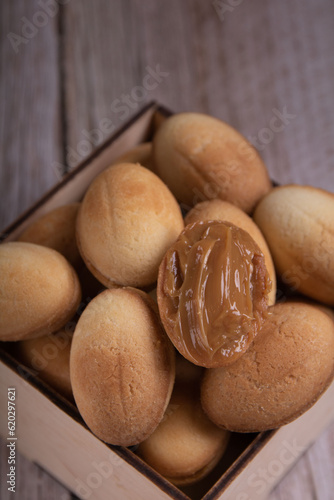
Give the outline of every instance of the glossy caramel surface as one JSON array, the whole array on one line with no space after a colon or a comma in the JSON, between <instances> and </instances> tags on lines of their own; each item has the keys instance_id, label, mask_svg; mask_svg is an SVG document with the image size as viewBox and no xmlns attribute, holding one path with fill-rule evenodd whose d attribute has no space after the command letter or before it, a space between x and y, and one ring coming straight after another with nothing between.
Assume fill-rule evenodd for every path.
<instances>
[{"instance_id":1,"label":"glossy caramel surface","mask_svg":"<svg viewBox=\"0 0 334 500\"><path fill-rule=\"evenodd\" d=\"M270 289L270 282L261 251L248 233L231 224L218 221L201 221L187 226L177 241L167 252L160 268L158 284L158 300L161 317L167 332L177 349L188 359L194 363L204 367L222 366L236 359L246 350L261 325L267 309L267 295Z\"/></svg>"}]
</instances>

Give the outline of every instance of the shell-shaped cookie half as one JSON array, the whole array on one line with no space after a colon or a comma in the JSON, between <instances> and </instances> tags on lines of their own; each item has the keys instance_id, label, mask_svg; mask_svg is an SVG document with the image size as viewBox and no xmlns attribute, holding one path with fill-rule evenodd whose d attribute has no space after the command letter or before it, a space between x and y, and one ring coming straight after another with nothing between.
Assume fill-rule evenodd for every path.
<instances>
[{"instance_id":1,"label":"shell-shaped cookie half","mask_svg":"<svg viewBox=\"0 0 334 500\"><path fill-rule=\"evenodd\" d=\"M25 242L10 242L0 244L0 341L14 341L35 338L55 332L61 328L74 316L81 299L81 288L77 274L69 262L57 251L43 246Z\"/></svg>"},{"instance_id":2,"label":"shell-shaped cookie half","mask_svg":"<svg viewBox=\"0 0 334 500\"><path fill-rule=\"evenodd\" d=\"M258 432L280 427L292 421L301 415L315 403L333 380L334 372L334 322L328 313L316 305L298 301L277 304L271 307L271 312L258 335L249 349L240 359L228 367L207 370L204 376L201 389L201 399L204 410L212 421L222 428L238 432Z\"/></svg>"},{"instance_id":3,"label":"shell-shaped cookie half","mask_svg":"<svg viewBox=\"0 0 334 500\"><path fill-rule=\"evenodd\" d=\"M72 343L70 362L70 375L74 397L81 416L94 434L102 440L110 444L127 446L136 445L148 437L154 430L162 419L170 398L175 378L175 355L173 347L163 330L157 314L157 307L147 294L132 288L115 288L106 290L94 298L88 305L81 316L75 330Z\"/></svg>"},{"instance_id":4,"label":"shell-shaped cookie half","mask_svg":"<svg viewBox=\"0 0 334 500\"><path fill-rule=\"evenodd\" d=\"M215 426L204 413L201 407L198 391L198 386L190 383L176 383L173 392L171 399L163 419L157 428L149 438L139 445L137 452L149 465L176 485L187 485L203 479L215 466L225 451L229 437L228 432Z\"/></svg>"},{"instance_id":5,"label":"shell-shaped cookie half","mask_svg":"<svg viewBox=\"0 0 334 500\"><path fill-rule=\"evenodd\" d=\"M72 337L71 329L64 328L55 333L33 339L29 339L22 341L16 343L16 348L15 352L22 363L35 371L35 375L39 377L61 394L68 399L73 400L70 379L70 372L69 368L70 352Z\"/></svg>"},{"instance_id":6,"label":"shell-shaped cookie half","mask_svg":"<svg viewBox=\"0 0 334 500\"><path fill-rule=\"evenodd\" d=\"M259 203L254 214L254 219L264 235L270 248L276 269L282 280L285 284L311 298L329 305L334 305L334 195L324 190L307 186L293 185L286 185L274 189Z\"/></svg>"},{"instance_id":7,"label":"shell-shaped cookie half","mask_svg":"<svg viewBox=\"0 0 334 500\"><path fill-rule=\"evenodd\" d=\"M158 174L169 187L178 200L190 208L202 200L218 198L228 201L238 206L250 214L258 202L272 187L266 167L256 150L239 132L225 122L205 114L188 112L176 114L165 120L158 130L153 140L153 158Z\"/></svg>"},{"instance_id":8,"label":"shell-shaped cookie half","mask_svg":"<svg viewBox=\"0 0 334 500\"><path fill-rule=\"evenodd\" d=\"M89 270L105 287L121 286L146 287L152 285L157 280L158 268L165 252L176 239L184 227L181 211L177 201L164 183L152 172L138 164L121 163L113 165L97 176L84 196L77 220L77 239L80 252Z\"/></svg>"},{"instance_id":9,"label":"shell-shaped cookie half","mask_svg":"<svg viewBox=\"0 0 334 500\"><path fill-rule=\"evenodd\" d=\"M45 214L39 218L27 227L20 236L18 240L33 243L52 248L60 253L78 270L82 264L82 260L76 242L75 232L76 220L80 204L79 202L73 202L56 208Z\"/></svg>"}]
</instances>

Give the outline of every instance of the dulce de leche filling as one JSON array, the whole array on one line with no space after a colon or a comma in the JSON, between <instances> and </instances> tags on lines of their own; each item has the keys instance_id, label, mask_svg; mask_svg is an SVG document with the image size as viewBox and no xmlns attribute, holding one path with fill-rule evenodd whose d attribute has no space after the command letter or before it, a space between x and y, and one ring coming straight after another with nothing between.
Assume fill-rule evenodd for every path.
<instances>
[{"instance_id":1,"label":"dulce de leche filling","mask_svg":"<svg viewBox=\"0 0 334 500\"><path fill-rule=\"evenodd\" d=\"M267 297L271 287L271 283L264 261L264 256L255 242L247 232L227 222L215 221L201 221L187 226L178 239L167 252L160 266L157 291L160 315L167 333L174 345L184 357L195 364L209 368L227 365L235 360L245 352L260 328L267 314L268 302Z\"/></svg>"}]
</instances>

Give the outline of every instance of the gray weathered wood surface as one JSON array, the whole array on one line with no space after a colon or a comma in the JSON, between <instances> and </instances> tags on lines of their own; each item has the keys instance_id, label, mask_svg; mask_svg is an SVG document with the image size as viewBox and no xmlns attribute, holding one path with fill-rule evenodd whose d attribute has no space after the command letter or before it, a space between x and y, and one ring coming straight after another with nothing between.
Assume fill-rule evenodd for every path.
<instances>
[{"instance_id":1,"label":"gray weathered wood surface","mask_svg":"<svg viewBox=\"0 0 334 500\"><path fill-rule=\"evenodd\" d=\"M283 1L278 2L231 0L216 2L164 0L62 0L60 8L55 0L14 0L0 3L1 44L0 53L0 157L0 226L1 230L60 178L61 172L72 167L89 149L88 138L91 143L106 138L100 127L104 119L116 127L148 100L155 99L176 111L193 110L210 113L230 123L255 142L267 164L271 177L281 183L298 182L334 190L334 4L331 0ZM334 428L333 424L305 454L271 494L270 500L329 500L334 498ZM72 495L38 467L19 457L17 498L21 500L68 500ZM1 500L12 498L5 485L6 448L1 446ZM160 73L155 88L145 89L145 96L138 88L152 69Z\"/></svg>"}]
</instances>

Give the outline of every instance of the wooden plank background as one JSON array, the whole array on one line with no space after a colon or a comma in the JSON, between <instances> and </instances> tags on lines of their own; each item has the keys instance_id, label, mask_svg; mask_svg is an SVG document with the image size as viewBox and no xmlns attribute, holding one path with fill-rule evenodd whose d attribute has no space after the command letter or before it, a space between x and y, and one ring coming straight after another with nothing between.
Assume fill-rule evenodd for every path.
<instances>
[{"instance_id":1,"label":"wooden plank background","mask_svg":"<svg viewBox=\"0 0 334 500\"><path fill-rule=\"evenodd\" d=\"M281 183L297 182L322 187L334 192L334 3L330 0L283 0L279 2L232 0L204 1L196 0L94 0L13 0L0 3L1 46L0 51L0 157L0 228L3 228L57 181L63 172L73 167L99 141L106 137L102 129L107 122L110 130L120 125L146 102L155 99L175 111L191 110L209 113L232 124L254 142L267 164L271 177ZM305 454L271 494L270 500L333 500L334 482L334 425L332 425ZM72 495L41 469L19 456L17 499L68 500ZM4 500L11 498L4 482L7 452L3 445L0 452L1 476L0 497ZM155 74L156 85L140 90L148 73Z\"/></svg>"}]
</instances>

